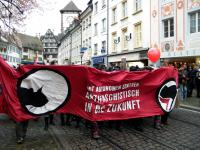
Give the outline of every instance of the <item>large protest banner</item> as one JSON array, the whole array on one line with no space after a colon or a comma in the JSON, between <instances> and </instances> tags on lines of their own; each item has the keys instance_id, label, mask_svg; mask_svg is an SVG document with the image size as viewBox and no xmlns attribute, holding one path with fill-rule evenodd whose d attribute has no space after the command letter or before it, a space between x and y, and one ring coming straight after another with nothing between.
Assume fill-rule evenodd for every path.
<instances>
[{"instance_id":1,"label":"large protest banner","mask_svg":"<svg viewBox=\"0 0 200 150\"><path fill-rule=\"evenodd\" d=\"M63 66L25 65L16 70L10 67L4 60L0 58L0 79L2 90L0 97L0 112L8 114L12 118L17 121L32 119L48 113L68 113L80 116L86 119L94 121L125 119L151 116L163 114L165 112L170 112L174 107L177 90L177 70L172 67L167 67L154 70L134 71L136 72L120 71L110 72L100 71L91 67L77 66Z\"/></svg>"}]
</instances>

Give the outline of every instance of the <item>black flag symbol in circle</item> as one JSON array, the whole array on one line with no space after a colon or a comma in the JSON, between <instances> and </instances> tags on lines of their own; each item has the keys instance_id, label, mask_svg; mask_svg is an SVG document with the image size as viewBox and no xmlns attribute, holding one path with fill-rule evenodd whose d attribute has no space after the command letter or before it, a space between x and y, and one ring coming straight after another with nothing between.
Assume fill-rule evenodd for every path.
<instances>
[{"instance_id":1,"label":"black flag symbol in circle","mask_svg":"<svg viewBox=\"0 0 200 150\"><path fill-rule=\"evenodd\" d=\"M172 111L175 105L176 98L177 94L177 90L176 83L174 79L168 79L170 80L166 80L158 90L157 93L157 99L158 103L163 111L165 112L169 112Z\"/></svg>"},{"instance_id":2,"label":"black flag symbol in circle","mask_svg":"<svg viewBox=\"0 0 200 150\"><path fill-rule=\"evenodd\" d=\"M29 113L33 115L40 115L47 114L47 113L55 111L63 106L69 100L70 94L70 83L66 76L59 72L51 69L46 69L42 68L44 69L34 69L28 72L19 79L17 85L17 91L19 99L20 102L23 108Z\"/></svg>"}]
</instances>

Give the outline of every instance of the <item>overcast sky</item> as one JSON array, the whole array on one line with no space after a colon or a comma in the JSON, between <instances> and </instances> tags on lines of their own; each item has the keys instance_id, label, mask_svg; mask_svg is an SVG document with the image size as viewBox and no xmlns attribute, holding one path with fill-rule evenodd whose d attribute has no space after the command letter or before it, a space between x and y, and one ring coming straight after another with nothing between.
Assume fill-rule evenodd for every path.
<instances>
[{"instance_id":1,"label":"overcast sky","mask_svg":"<svg viewBox=\"0 0 200 150\"><path fill-rule=\"evenodd\" d=\"M42 1L41 6L43 10L38 11L38 10L31 13L25 21L25 27L24 27L19 30L21 30L20 32L30 35L34 36L37 34L43 35L46 33L47 29L50 29L54 31L54 34L56 34L60 33L61 27L61 17L60 10L64 8L71 0L43 0L43 3ZM89 0L73 0L73 1L77 7L83 11L87 6L87 2L88 4Z\"/></svg>"}]
</instances>

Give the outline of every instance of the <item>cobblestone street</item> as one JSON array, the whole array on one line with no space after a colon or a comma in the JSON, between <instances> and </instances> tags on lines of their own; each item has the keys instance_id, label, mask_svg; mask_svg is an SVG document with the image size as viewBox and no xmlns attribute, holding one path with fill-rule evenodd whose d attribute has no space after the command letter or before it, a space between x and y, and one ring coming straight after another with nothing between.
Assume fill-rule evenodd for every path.
<instances>
[{"instance_id":1,"label":"cobblestone street","mask_svg":"<svg viewBox=\"0 0 200 150\"><path fill-rule=\"evenodd\" d=\"M25 139L25 143L20 145L16 144L15 125L15 123L10 120L6 116L2 115L0 117L0 149L3 150L51 150L58 150L59 148L59 147L55 142L53 139L53 138L50 133L43 130L43 124L42 119L38 121L31 121L29 124L27 135Z\"/></svg>"},{"instance_id":2,"label":"cobblestone street","mask_svg":"<svg viewBox=\"0 0 200 150\"><path fill-rule=\"evenodd\" d=\"M50 127L49 131L45 132L43 129L43 120L41 119L38 121L32 121L29 126L27 136L24 144L20 145L15 144L15 140L14 123L4 117L1 118L0 123L0 150L8 149L6 150L12 149L29 150L57 149L76 150L80 149L87 150L85 149L91 150L95 149L100 150L129 150L127 149L140 150L178 150L182 149L187 150L196 150L200 149L200 113L189 110L179 108L175 110L170 114L169 123L171 125L164 126L164 128L160 130L153 129L153 118L144 118L144 132L140 132L135 130L130 123L123 122L122 128L122 133L115 129L111 129L106 126L101 127L100 131L101 137L98 141L91 138L90 133L90 129L85 128L82 121L80 128L75 128L75 122L72 122L72 126L61 127L60 124L59 119L56 120L56 125Z\"/></svg>"}]
</instances>

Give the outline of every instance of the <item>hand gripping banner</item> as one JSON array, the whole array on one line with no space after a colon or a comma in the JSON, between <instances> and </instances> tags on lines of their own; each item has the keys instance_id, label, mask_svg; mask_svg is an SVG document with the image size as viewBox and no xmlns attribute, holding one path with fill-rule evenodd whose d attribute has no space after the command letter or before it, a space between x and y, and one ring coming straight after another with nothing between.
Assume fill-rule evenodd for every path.
<instances>
[{"instance_id":1,"label":"hand gripping banner","mask_svg":"<svg viewBox=\"0 0 200 150\"><path fill-rule=\"evenodd\" d=\"M0 83L1 87L0 92L0 112L8 114L12 118L17 121L21 121L38 117L45 114L54 113L68 113L80 116L91 121L112 120L118 120L159 115L173 110L176 98L177 90L177 70L171 67L162 68L150 71L148 70L131 72L127 71L123 71L107 72L88 67L80 66L58 66L30 65L21 66L17 71L13 69L0 58Z\"/></svg>"}]
</instances>

